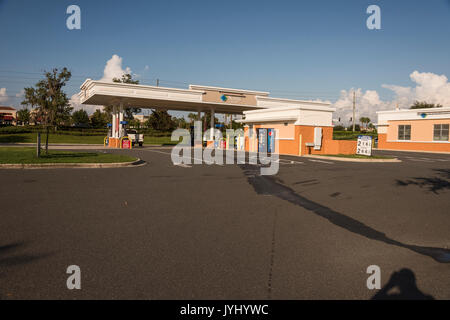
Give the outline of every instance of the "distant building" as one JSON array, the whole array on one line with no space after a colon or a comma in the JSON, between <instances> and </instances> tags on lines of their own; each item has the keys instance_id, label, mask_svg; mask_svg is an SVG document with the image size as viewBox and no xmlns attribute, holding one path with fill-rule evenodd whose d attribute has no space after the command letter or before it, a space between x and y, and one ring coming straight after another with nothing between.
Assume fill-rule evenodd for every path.
<instances>
[{"instance_id":1,"label":"distant building","mask_svg":"<svg viewBox=\"0 0 450 320\"><path fill-rule=\"evenodd\" d=\"M442 107L438 108L410 109L400 109L389 111L383 111L377 112L378 116L378 148L383 149L421 151L450 152L449 130L450 122L450 107Z\"/></svg>"},{"instance_id":2,"label":"distant building","mask_svg":"<svg viewBox=\"0 0 450 320\"><path fill-rule=\"evenodd\" d=\"M30 110L30 120L29 124L32 125L39 125L41 122L41 120L38 115L38 108L35 108Z\"/></svg>"},{"instance_id":3,"label":"distant building","mask_svg":"<svg viewBox=\"0 0 450 320\"><path fill-rule=\"evenodd\" d=\"M17 113L15 108L7 106L0 106L0 125L15 125L16 123L16 113Z\"/></svg>"},{"instance_id":4,"label":"distant building","mask_svg":"<svg viewBox=\"0 0 450 320\"><path fill-rule=\"evenodd\" d=\"M133 117L134 119L140 121L138 122L142 123L146 122L149 118L149 116L142 115L140 114L136 114L138 115L133 115Z\"/></svg>"}]
</instances>

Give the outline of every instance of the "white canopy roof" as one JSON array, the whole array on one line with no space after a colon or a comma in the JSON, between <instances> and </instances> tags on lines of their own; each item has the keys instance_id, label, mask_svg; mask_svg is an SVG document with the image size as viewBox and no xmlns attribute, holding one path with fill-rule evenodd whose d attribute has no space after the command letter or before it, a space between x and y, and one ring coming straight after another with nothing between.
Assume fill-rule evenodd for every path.
<instances>
[{"instance_id":1,"label":"white canopy roof","mask_svg":"<svg viewBox=\"0 0 450 320\"><path fill-rule=\"evenodd\" d=\"M242 114L242 111L260 109L255 105L233 103L233 101L219 102L204 101L203 97L206 91L189 88L191 89L181 89L155 86L108 82L104 81L98 81L87 79L81 86L81 91L79 94L80 100L82 104L98 105L118 105L123 104L123 107L133 107L171 110L190 111L208 111L213 110L218 113L235 114ZM246 90L230 89L226 89L229 91L233 90L245 94L267 93ZM214 87L204 87L207 88L216 88ZM200 86L191 86L196 88Z\"/></svg>"}]
</instances>

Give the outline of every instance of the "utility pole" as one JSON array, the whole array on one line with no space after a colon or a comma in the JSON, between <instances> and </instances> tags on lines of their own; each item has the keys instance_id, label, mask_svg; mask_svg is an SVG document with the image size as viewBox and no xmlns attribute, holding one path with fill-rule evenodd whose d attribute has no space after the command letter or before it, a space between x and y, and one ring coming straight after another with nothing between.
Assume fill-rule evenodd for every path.
<instances>
[{"instance_id":1,"label":"utility pole","mask_svg":"<svg viewBox=\"0 0 450 320\"><path fill-rule=\"evenodd\" d=\"M353 132L355 132L355 116L356 100L356 94L354 90L353 92L353 115L352 119L353 125Z\"/></svg>"}]
</instances>

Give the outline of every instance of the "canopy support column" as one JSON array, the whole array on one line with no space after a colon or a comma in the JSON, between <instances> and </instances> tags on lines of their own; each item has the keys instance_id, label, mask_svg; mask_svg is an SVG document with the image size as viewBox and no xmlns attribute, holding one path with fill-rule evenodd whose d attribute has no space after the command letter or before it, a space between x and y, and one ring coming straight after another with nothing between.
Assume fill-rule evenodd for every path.
<instances>
[{"instance_id":1,"label":"canopy support column","mask_svg":"<svg viewBox=\"0 0 450 320\"><path fill-rule=\"evenodd\" d=\"M212 142L214 139L214 128L215 130L214 126L215 124L214 122L215 114L215 110L213 109L211 109L211 113L210 126L211 130L210 139Z\"/></svg>"},{"instance_id":2,"label":"canopy support column","mask_svg":"<svg viewBox=\"0 0 450 320\"><path fill-rule=\"evenodd\" d=\"M117 107L113 106L112 115L112 132L111 137L116 138L116 108Z\"/></svg>"},{"instance_id":3,"label":"canopy support column","mask_svg":"<svg viewBox=\"0 0 450 320\"><path fill-rule=\"evenodd\" d=\"M123 111L123 102L120 103L119 112L119 123L118 138L122 138L124 134L123 125L124 116Z\"/></svg>"}]
</instances>

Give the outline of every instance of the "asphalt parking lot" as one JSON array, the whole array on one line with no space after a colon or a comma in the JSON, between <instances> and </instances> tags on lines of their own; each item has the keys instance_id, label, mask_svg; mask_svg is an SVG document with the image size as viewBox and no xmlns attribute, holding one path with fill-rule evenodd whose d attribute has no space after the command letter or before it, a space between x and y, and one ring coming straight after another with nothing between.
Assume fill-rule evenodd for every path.
<instances>
[{"instance_id":1,"label":"asphalt parking lot","mask_svg":"<svg viewBox=\"0 0 450 320\"><path fill-rule=\"evenodd\" d=\"M1 170L0 249L0 299L371 299L378 291L366 288L367 266L374 265L380 266L382 287L388 283L393 273L406 268L414 274L416 286L399 286L396 294L427 295L437 299L450 299L450 155L381 151L376 153L397 156L402 163L356 163L282 156L278 174L274 176L260 176L260 165L172 165L169 148L147 147L119 152L134 154L147 162L145 166L133 168L101 169ZM68 290L66 268L70 265L81 266L82 290Z\"/></svg>"}]
</instances>

